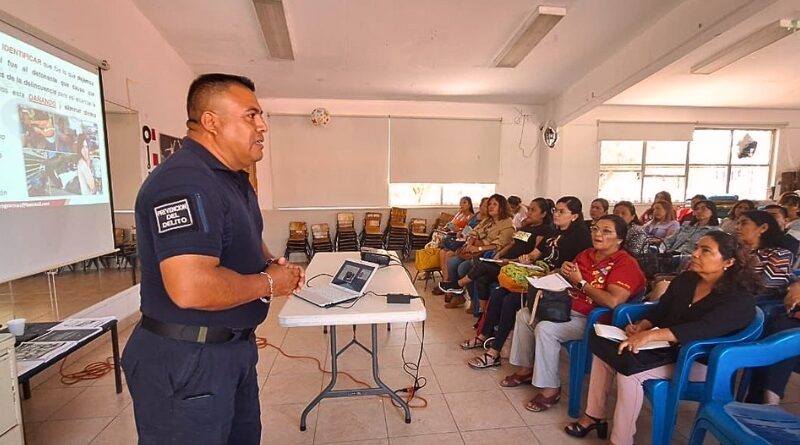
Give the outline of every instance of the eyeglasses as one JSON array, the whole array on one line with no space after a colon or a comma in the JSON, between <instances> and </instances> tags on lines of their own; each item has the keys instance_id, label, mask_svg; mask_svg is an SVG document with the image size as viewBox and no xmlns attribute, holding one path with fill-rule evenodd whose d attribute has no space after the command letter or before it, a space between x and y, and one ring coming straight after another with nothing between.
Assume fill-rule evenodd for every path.
<instances>
[{"instance_id":1,"label":"eyeglasses","mask_svg":"<svg viewBox=\"0 0 800 445\"><path fill-rule=\"evenodd\" d=\"M567 214L571 214L570 210L568 209L560 209L556 208L555 210L554 208L554 214L558 214L562 215Z\"/></svg>"},{"instance_id":2,"label":"eyeglasses","mask_svg":"<svg viewBox=\"0 0 800 445\"><path fill-rule=\"evenodd\" d=\"M589 230L593 233L599 233L604 236L615 236L617 235L615 231L607 229L603 230L602 230L597 226L592 226Z\"/></svg>"}]
</instances>

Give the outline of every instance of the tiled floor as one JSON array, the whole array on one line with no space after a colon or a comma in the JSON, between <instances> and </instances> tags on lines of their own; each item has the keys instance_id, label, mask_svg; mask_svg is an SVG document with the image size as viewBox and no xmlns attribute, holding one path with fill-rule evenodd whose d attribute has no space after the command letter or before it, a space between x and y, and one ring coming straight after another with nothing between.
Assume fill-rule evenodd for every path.
<instances>
[{"instance_id":1,"label":"tiled floor","mask_svg":"<svg viewBox=\"0 0 800 445\"><path fill-rule=\"evenodd\" d=\"M426 400L427 407L412 409L412 424L403 423L402 412L385 399L370 397L325 400L310 414L307 432L298 431L301 411L329 380L310 359L288 359L271 348L261 349L258 367L260 376L263 434L262 443L284 445L296 444L425 445L523 444L527 445L586 444L603 443L596 439L574 440L561 431L568 420L565 400L546 413L527 412L522 405L536 393L531 385L507 390L497 384L512 369L505 363L499 370L475 371L464 365L473 353L459 350L458 342L472 335L472 316L459 309L444 309L441 298L422 290L421 281L417 287L426 300L428 311L420 373L428 382L418 395ZM114 394L113 375L109 374L99 380L82 382L72 386L63 385L57 376L33 382L33 397L22 404L27 443L31 445L106 444L123 445L136 443L136 433L130 396L126 391L119 395ZM415 360L419 352L422 324L394 325L391 332L379 328L381 377L393 388L408 386L412 380L403 371L401 353L406 337L405 359ZM273 306L269 318L257 331L272 344L280 345L287 354L314 356L329 366L328 341L321 328L282 328L277 326L278 303ZM370 377L368 356L352 348L341 357L339 368L364 381ZM693 419L694 407L688 404L682 410L674 443L685 443ZM111 353L107 342L76 362L67 363L65 371L77 370L92 361L101 360ZM637 443L649 444L649 408L645 407L638 423ZM793 380L786 404L793 412L800 412L800 382ZM340 375L337 388L353 388L359 385ZM367 343L369 330L363 326L358 328L358 337ZM339 339L344 345L349 329L339 329ZM120 334L123 344L130 333L129 329ZM562 362L562 376L567 376L565 356Z\"/></svg>"}]
</instances>

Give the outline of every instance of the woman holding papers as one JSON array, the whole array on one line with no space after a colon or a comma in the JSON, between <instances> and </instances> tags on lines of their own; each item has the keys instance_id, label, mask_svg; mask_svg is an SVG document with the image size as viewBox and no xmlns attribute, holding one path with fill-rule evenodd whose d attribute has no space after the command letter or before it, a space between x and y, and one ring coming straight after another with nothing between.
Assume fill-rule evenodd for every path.
<instances>
[{"instance_id":1,"label":"woman holding papers","mask_svg":"<svg viewBox=\"0 0 800 445\"><path fill-rule=\"evenodd\" d=\"M675 346L697 340L723 336L742 329L751 323L755 315L755 305L752 296L758 289L760 281L754 269L752 260L734 237L721 231L713 231L700 238L692 254L689 269L674 279L665 293L645 318L626 327L627 339L619 344L619 354L636 354L651 341L667 341ZM613 427L610 442L616 445L632 445L636 422L643 402L643 381L651 379L671 378L675 364L660 366L625 377L596 355L593 359L586 410L579 420L565 427L566 434L577 437L584 437L594 429L600 438L605 438L608 432L606 417L606 404L612 378L616 378L617 400L613 415ZM695 363L689 378L695 381L705 378L705 366Z\"/></svg>"},{"instance_id":2,"label":"woman holding papers","mask_svg":"<svg viewBox=\"0 0 800 445\"><path fill-rule=\"evenodd\" d=\"M465 286L474 282L474 291L481 304L481 313L486 309L486 303L489 299L492 283L496 282L502 266L511 260L526 259L528 254L545 238L552 236L554 231L552 223L552 211L544 198L535 198L527 208L527 215L523 226L514 233L512 242L496 252L492 259L498 261L482 261L478 258L472 259L468 273L447 289L454 294L463 294ZM461 346L468 350L475 345L482 345L485 340L477 338L466 342ZM511 314L511 321L513 324L513 316L514 310Z\"/></svg>"},{"instance_id":3,"label":"woman holding papers","mask_svg":"<svg viewBox=\"0 0 800 445\"><path fill-rule=\"evenodd\" d=\"M573 287L567 289L571 302L570 320L562 323L531 320L531 315L527 309L520 310L517 314L509 363L522 367L501 382L501 386L510 387L529 381L542 391L525 405L525 409L536 412L545 411L560 400L559 356L562 342L581 338L586 327L586 317L595 307L602 306L612 308L624 302L644 288L645 278L636 260L621 247L627 234L627 223L616 215L606 215L599 218L592 229L592 246L577 255L573 261L567 261L562 264L560 272Z\"/></svg>"}]
</instances>

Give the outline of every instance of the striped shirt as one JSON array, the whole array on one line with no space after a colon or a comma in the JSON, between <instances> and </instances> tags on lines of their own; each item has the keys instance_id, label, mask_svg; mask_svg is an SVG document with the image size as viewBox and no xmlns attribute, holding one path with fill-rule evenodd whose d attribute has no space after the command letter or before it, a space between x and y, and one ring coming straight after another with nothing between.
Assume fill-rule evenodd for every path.
<instances>
[{"instance_id":1,"label":"striped shirt","mask_svg":"<svg viewBox=\"0 0 800 445\"><path fill-rule=\"evenodd\" d=\"M792 268L793 260L793 254L786 249L775 247L769 248L762 248L753 252L757 261L755 268L756 271L763 276L763 284L767 289L783 291L794 281L794 276Z\"/></svg>"}]
</instances>

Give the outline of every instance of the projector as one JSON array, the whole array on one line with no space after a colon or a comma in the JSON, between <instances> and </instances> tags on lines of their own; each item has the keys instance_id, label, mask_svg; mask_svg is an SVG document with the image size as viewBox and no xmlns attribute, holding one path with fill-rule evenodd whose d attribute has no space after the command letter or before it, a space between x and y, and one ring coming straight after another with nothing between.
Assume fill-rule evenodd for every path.
<instances>
[{"instance_id":1,"label":"projector","mask_svg":"<svg viewBox=\"0 0 800 445\"><path fill-rule=\"evenodd\" d=\"M383 266L388 266L392 257L390 253L383 249L379 249L367 247L362 247L360 250L362 260Z\"/></svg>"}]
</instances>

